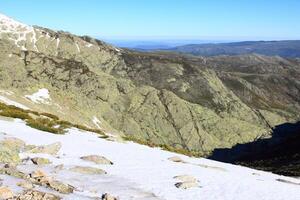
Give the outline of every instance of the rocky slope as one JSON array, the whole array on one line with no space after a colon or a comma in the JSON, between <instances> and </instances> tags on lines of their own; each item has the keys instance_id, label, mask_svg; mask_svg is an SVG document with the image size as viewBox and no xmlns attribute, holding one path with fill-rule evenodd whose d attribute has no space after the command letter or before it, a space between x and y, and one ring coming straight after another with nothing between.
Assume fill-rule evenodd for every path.
<instances>
[{"instance_id":1,"label":"rocky slope","mask_svg":"<svg viewBox=\"0 0 300 200\"><path fill-rule=\"evenodd\" d=\"M244 143L270 136L272 127L281 123L299 120L300 68L299 60L291 60L278 57L267 57L255 55L243 56L224 56L208 58L184 56L167 53L145 53L116 48L100 41L86 36L80 37L66 32L54 31L45 28L28 26L0 14L0 100L5 102L41 112L48 112L73 123L101 129L110 134L124 135L128 138L153 145L164 145L174 149L182 149L201 155L208 155L216 148L229 148L239 143Z\"/></svg>"}]
</instances>

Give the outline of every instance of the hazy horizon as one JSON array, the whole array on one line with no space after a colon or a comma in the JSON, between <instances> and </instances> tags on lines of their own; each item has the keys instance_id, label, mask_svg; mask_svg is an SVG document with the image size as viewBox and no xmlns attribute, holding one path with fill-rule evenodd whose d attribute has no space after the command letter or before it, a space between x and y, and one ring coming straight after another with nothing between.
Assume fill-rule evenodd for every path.
<instances>
[{"instance_id":1,"label":"hazy horizon","mask_svg":"<svg viewBox=\"0 0 300 200\"><path fill-rule=\"evenodd\" d=\"M230 0L221 1L213 0L195 1L191 0L183 1L161 1L155 0L147 2L143 2L136 0L123 1L117 0L111 2L91 0L87 3L82 1L58 0L38 2L33 0L22 1L12 0L3 0L1 3L1 12L6 15L27 24L41 26L56 30L64 30L79 35L87 35L106 40L185 40L238 41L275 40L295 40L300 39L300 26L298 25L300 1L294 0L285 1L277 0L269 1L251 0L234 1Z\"/></svg>"}]
</instances>

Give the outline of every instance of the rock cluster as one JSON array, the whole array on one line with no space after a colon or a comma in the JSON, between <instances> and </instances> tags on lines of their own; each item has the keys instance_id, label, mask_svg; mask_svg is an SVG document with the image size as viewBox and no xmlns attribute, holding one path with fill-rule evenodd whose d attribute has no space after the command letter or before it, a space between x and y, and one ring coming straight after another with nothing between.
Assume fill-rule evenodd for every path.
<instances>
[{"instance_id":1,"label":"rock cluster","mask_svg":"<svg viewBox=\"0 0 300 200\"><path fill-rule=\"evenodd\" d=\"M59 193L63 195L72 193L76 188L70 185L57 180L53 177L41 169L37 169L29 173L24 172L18 169L18 165L21 164L23 166L35 164L38 168L51 163L50 159L39 157L26 158L21 160L18 153L24 152L31 153L39 153L48 154L55 157L61 148L61 143L53 143L53 144L37 146L33 145L26 145L23 141L16 138L6 138L0 142L0 174L11 176L22 180L15 184L24 190L22 193L14 194L10 187L0 185L0 199L17 200L58 200L62 198L58 195L44 192L37 190L37 188L43 187ZM99 168L83 166L76 166L69 168L70 171L82 174L91 175L97 175L106 174L107 172ZM112 165L114 163L103 156L95 155L81 156L82 160L98 164ZM106 200L116 200L118 199L106 193L102 195L101 199ZM64 169L64 165L58 165L53 167L54 169L54 173Z\"/></svg>"},{"instance_id":2,"label":"rock cluster","mask_svg":"<svg viewBox=\"0 0 300 200\"><path fill-rule=\"evenodd\" d=\"M176 179L180 181L180 182L175 183L175 186L178 188L183 189L187 189L197 187L199 187L198 181L195 177L188 175L182 175L178 176L175 176L174 179Z\"/></svg>"}]
</instances>

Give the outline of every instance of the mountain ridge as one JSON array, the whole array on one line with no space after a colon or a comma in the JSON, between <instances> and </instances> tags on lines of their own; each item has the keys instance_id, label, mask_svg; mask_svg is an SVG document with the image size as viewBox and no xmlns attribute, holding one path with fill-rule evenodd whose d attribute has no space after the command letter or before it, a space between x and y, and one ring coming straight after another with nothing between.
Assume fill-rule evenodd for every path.
<instances>
[{"instance_id":1,"label":"mountain ridge","mask_svg":"<svg viewBox=\"0 0 300 200\"><path fill-rule=\"evenodd\" d=\"M244 41L240 42L220 43L193 44L189 44L176 47L172 48L161 49L161 50L172 51L180 53L184 53L199 56L207 56L230 55L236 55L255 54L259 54L269 56L279 56L287 58L300 58L300 40L275 40L273 41Z\"/></svg>"},{"instance_id":2,"label":"mountain ridge","mask_svg":"<svg viewBox=\"0 0 300 200\"><path fill-rule=\"evenodd\" d=\"M134 139L159 145L167 145L177 149L181 149L207 156L216 148L229 148L237 144L253 141L259 138L270 137L272 127L280 123L297 121L299 117L299 89L300 65L298 61L281 58L256 55L240 56L198 57L156 52L147 53L117 48L87 36L78 36L60 31L52 31L48 29L39 27L32 27L30 32L6 31L0 30L0 65L1 69L0 78L1 96L23 104L33 110L54 114L65 120L90 127L102 129L109 133L128 136ZM51 99L49 104L33 102L25 96L35 94L41 88L48 89Z\"/></svg>"}]
</instances>

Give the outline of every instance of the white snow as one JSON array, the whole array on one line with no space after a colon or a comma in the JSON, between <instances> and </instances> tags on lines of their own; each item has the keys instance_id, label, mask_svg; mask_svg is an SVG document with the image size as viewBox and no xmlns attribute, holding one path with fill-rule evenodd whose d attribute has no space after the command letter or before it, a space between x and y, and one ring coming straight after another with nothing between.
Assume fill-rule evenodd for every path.
<instances>
[{"instance_id":1,"label":"white snow","mask_svg":"<svg viewBox=\"0 0 300 200\"><path fill-rule=\"evenodd\" d=\"M25 46L23 45L18 44L23 41L26 41L26 38L27 34L32 34L32 38L34 35L34 28L32 27L12 19L0 13L0 35L2 38L2 34L9 34L9 39L14 41L15 45L23 50L27 50Z\"/></svg>"},{"instance_id":2,"label":"white snow","mask_svg":"<svg viewBox=\"0 0 300 200\"><path fill-rule=\"evenodd\" d=\"M92 120L93 123L100 129L101 129L101 122L95 115Z\"/></svg>"},{"instance_id":3,"label":"white snow","mask_svg":"<svg viewBox=\"0 0 300 200\"><path fill-rule=\"evenodd\" d=\"M100 138L95 134L80 131L76 129L71 129L66 135L57 135L40 131L27 127L21 120L9 121L0 120L0 131L8 134L5 136L0 133L0 138L12 136L23 140L30 144L38 145L58 142L62 142L62 148L57 157L41 154L37 156L49 157L54 165L60 164L64 164L66 169L58 173L56 178L75 186L79 190L72 196L65 196L65 199L87 199L87 197L96 197L105 192L108 192L119 197L123 200L135 199L142 200L158 199L163 200L185 200L189 199L196 200L285 200L300 200L300 185L285 183L277 181L275 179L282 179L296 183L300 183L298 179L275 175L271 173L260 171L238 166L212 161L207 159L193 158L129 142L125 143L112 142ZM172 177L185 174L195 176L199 181L200 187L185 190L176 188L174 185L177 181ZM83 175L69 172L67 169L75 165L98 167L107 171L108 175ZM94 154L103 155L115 163L113 165L97 165L80 160L79 156ZM177 163L167 160L173 156L179 156L188 163ZM49 167L42 168L50 173L53 168ZM27 154L23 153L21 157L34 156L31 154Z\"/></svg>"},{"instance_id":4,"label":"white snow","mask_svg":"<svg viewBox=\"0 0 300 200\"><path fill-rule=\"evenodd\" d=\"M75 42L75 43L78 53L80 53L80 49L79 45Z\"/></svg>"},{"instance_id":5,"label":"white snow","mask_svg":"<svg viewBox=\"0 0 300 200\"><path fill-rule=\"evenodd\" d=\"M56 48L60 47L59 46L60 40L58 37L56 40ZM47 34L48 34L48 33L47 32Z\"/></svg>"},{"instance_id":6,"label":"white snow","mask_svg":"<svg viewBox=\"0 0 300 200\"><path fill-rule=\"evenodd\" d=\"M29 108L22 104L12 100L4 96L0 95L0 101L8 105L12 105L26 110L29 109Z\"/></svg>"},{"instance_id":7,"label":"white snow","mask_svg":"<svg viewBox=\"0 0 300 200\"><path fill-rule=\"evenodd\" d=\"M93 44L89 43L85 45L85 46L89 48L93 46Z\"/></svg>"},{"instance_id":8,"label":"white snow","mask_svg":"<svg viewBox=\"0 0 300 200\"><path fill-rule=\"evenodd\" d=\"M25 95L25 97L35 103L37 103L50 104L50 100L51 100L48 89L44 88L43 88L41 89L40 89L35 93L31 95Z\"/></svg>"},{"instance_id":9,"label":"white snow","mask_svg":"<svg viewBox=\"0 0 300 200\"><path fill-rule=\"evenodd\" d=\"M113 48L118 52L120 52L120 49L117 48Z\"/></svg>"}]
</instances>

